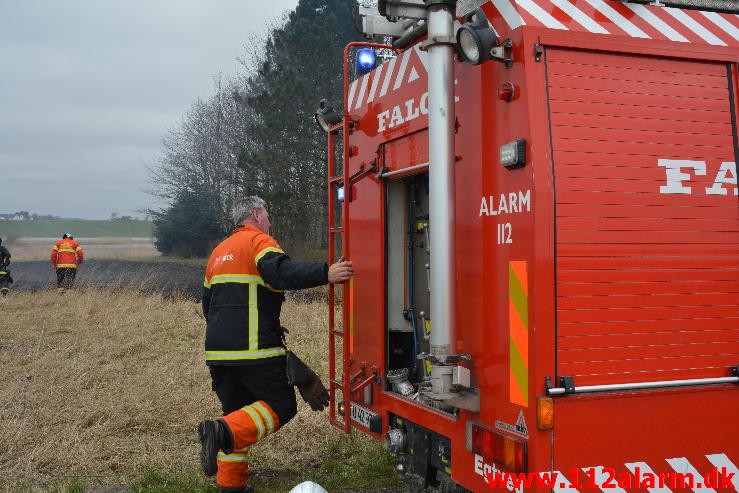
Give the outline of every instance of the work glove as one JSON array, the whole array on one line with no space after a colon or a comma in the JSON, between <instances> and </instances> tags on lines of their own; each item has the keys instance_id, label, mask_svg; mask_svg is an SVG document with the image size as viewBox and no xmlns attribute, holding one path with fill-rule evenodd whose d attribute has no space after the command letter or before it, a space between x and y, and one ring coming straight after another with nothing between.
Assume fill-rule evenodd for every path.
<instances>
[{"instance_id":1,"label":"work glove","mask_svg":"<svg viewBox=\"0 0 739 493\"><path fill-rule=\"evenodd\" d=\"M316 373L301 360L291 351L287 351L286 369L288 384L297 387L304 401L308 403L313 411L321 411L329 405L329 394Z\"/></svg>"},{"instance_id":2,"label":"work glove","mask_svg":"<svg viewBox=\"0 0 739 493\"><path fill-rule=\"evenodd\" d=\"M308 403L313 411L321 411L329 405L329 393L322 383L319 377L314 373L308 384L297 386L297 387L303 400Z\"/></svg>"}]
</instances>

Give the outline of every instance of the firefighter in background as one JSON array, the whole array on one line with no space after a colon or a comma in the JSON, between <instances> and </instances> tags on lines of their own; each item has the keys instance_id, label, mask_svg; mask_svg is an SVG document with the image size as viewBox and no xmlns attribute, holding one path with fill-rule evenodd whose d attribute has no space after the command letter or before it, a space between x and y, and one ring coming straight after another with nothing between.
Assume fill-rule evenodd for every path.
<instances>
[{"instance_id":1,"label":"firefighter in background","mask_svg":"<svg viewBox=\"0 0 739 493\"><path fill-rule=\"evenodd\" d=\"M247 484L249 473L246 455L248 447L284 426L297 412L295 391L288 383L286 372L286 351L282 338L284 333L279 318L284 297L283 290L294 290L347 281L353 276L352 263L343 260L333 264L300 262L291 259L269 234L270 222L264 200L253 195L236 201L232 209L232 218L237 225L232 234L214 249L206 268L202 306L207 325L205 338L206 362L210 369L212 386L222 404L223 418L202 421L197 429L201 445L200 461L204 473L209 476L216 475L217 491L239 493L253 491ZM309 383L298 387L302 397L316 412L328 405L328 392L314 373Z\"/></svg>"},{"instance_id":2,"label":"firefighter in background","mask_svg":"<svg viewBox=\"0 0 739 493\"><path fill-rule=\"evenodd\" d=\"M9 291L9 285L13 283L13 280L8 269L8 266L10 262L11 255L9 251L6 247L2 246L2 238L0 238L0 292L2 296L6 296Z\"/></svg>"},{"instance_id":3,"label":"firefighter in background","mask_svg":"<svg viewBox=\"0 0 739 493\"><path fill-rule=\"evenodd\" d=\"M62 237L54 246L51 251L50 259L56 270L58 291L62 292L72 287L75 279L78 265L82 264L84 258L84 254L80 245L76 242L71 234L65 233Z\"/></svg>"}]
</instances>

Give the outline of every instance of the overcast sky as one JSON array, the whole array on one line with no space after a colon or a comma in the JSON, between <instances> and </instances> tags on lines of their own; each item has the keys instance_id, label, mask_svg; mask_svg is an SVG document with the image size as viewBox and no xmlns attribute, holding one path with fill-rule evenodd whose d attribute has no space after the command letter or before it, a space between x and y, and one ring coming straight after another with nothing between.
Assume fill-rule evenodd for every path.
<instances>
[{"instance_id":1,"label":"overcast sky","mask_svg":"<svg viewBox=\"0 0 739 493\"><path fill-rule=\"evenodd\" d=\"M155 164L165 132L176 125L197 97L206 98L213 94L213 78L221 72L225 77L235 74L251 33L261 34L285 12L294 9L299 0L0 0L0 214L19 211L89 219L107 219L114 213L143 217L137 210L156 205L146 192L148 173L145 166Z\"/></svg>"}]
</instances>

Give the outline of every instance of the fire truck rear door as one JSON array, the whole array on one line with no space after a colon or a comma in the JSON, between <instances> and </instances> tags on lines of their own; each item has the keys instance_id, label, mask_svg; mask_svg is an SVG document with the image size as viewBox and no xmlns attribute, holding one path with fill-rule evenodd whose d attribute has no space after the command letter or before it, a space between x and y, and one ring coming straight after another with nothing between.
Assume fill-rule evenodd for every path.
<instances>
[{"instance_id":1,"label":"fire truck rear door","mask_svg":"<svg viewBox=\"0 0 739 493\"><path fill-rule=\"evenodd\" d=\"M557 324L556 355L558 376L573 376L575 386L690 379L730 376L729 368L739 363L739 215L735 166L736 132L732 83L728 65L721 63L548 48L546 56L555 187Z\"/></svg>"},{"instance_id":2,"label":"fire truck rear door","mask_svg":"<svg viewBox=\"0 0 739 493\"><path fill-rule=\"evenodd\" d=\"M736 180L736 119L731 67L724 63L552 48L545 50L551 132L555 199L556 345L556 377L571 377L575 387L686 380L704 381L731 376L731 367L739 364L739 214ZM573 475L589 469L598 477L612 471L627 475L637 470L705 472L721 464L733 471L739 463L739 430L734 419L739 400L738 384L696 385L664 389L647 387L628 392L598 392L555 397L555 423L553 439L553 468Z\"/></svg>"}]
</instances>

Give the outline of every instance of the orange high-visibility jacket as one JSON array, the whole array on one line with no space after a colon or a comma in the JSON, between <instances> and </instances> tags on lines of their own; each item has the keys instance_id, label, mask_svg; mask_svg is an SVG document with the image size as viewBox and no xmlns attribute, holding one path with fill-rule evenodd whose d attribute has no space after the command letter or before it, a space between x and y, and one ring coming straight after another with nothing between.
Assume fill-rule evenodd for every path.
<instances>
[{"instance_id":1,"label":"orange high-visibility jacket","mask_svg":"<svg viewBox=\"0 0 739 493\"><path fill-rule=\"evenodd\" d=\"M74 239L66 238L57 242L51 250L50 259L55 268L77 268L77 266L83 262L84 254L80 245Z\"/></svg>"},{"instance_id":2,"label":"orange high-visibility jacket","mask_svg":"<svg viewBox=\"0 0 739 493\"><path fill-rule=\"evenodd\" d=\"M282 331L279 318L284 297L283 289L303 289L322 285L328 283L328 266L323 262L301 262L290 259L271 236L250 225L239 225L232 234L213 250L206 269L202 302L203 312L207 323L205 343L207 365L241 365L263 363L266 358L284 357L286 351L281 339Z\"/></svg>"}]
</instances>

